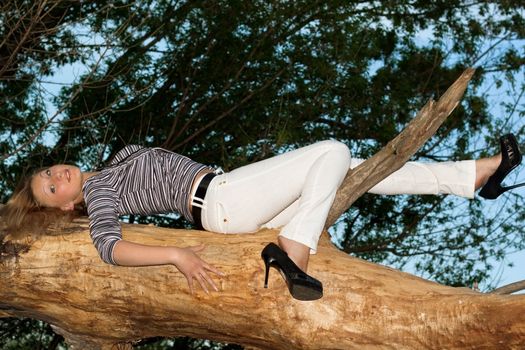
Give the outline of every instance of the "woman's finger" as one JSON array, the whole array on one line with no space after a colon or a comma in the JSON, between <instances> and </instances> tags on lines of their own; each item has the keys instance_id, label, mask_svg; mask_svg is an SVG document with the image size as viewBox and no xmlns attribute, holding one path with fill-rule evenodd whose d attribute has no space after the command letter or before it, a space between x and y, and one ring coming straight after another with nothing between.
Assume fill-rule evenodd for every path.
<instances>
[{"instance_id":1,"label":"woman's finger","mask_svg":"<svg viewBox=\"0 0 525 350\"><path fill-rule=\"evenodd\" d=\"M203 244L199 244L201 245L191 246L187 248L191 250L194 252L199 252L205 249L205 245Z\"/></svg>"},{"instance_id":2,"label":"woman's finger","mask_svg":"<svg viewBox=\"0 0 525 350\"><path fill-rule=\"evenodd\" d=\"M201 274L202 278L210 285L212 286L215 291L219 291L218 287L217 286L211 277L204 271Z\"/></svg>"},{"instance_id":3,"label":"woman's finger","mask_svg":"<svg viewBox=\"0 0 525 350\"><path fill-rule=\"evenodd\" d=\"M192 295L194 294L193 291L193 278L190 276L186 276L188 283L190 291L191 296Z\"/></svg>"},{"instance_id":4,"label":"woman's finger","mask_svg":"<svg viewBox=\"0 0 525 350\"><path fill-rule=\"evenodd\" d=\"M202 289L208 294L209 294L209 291L207 287L204 279L201 274L197 274L195 277L200 285L201 285Z\"/></svg>"},{"instance_id":5,"label":"woman's finger","mask_svg":"<svg viewBox=\"0 0 525 350\"><path fill-rule=\"evenodd\" d=\"M225 276L225 273L224 273L212 265L208 264L209 263L204 263L204 265L203 265L205 269L210 271L220 276Z\"/></svg>"}]
</instances>

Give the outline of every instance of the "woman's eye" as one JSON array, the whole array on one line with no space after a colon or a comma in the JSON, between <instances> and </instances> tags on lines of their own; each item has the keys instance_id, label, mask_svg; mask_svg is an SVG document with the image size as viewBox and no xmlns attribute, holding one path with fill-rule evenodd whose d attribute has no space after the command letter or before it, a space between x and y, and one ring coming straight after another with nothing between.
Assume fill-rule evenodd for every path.
<instances>
[{"instance_id":1,"label":"woman's eye","mask_svg":"<svg viewBox=\"0 0 525 350\"><path fill-rule=\"evenodd\" d=\"M51 185L50 188L51 193L53 193L54 194L56 190L54 185Z\"/></svg>"},{"instance_id":2,"label":"woman's eye","mask_svg":"<svg viewBox=\"0 0 525 350\"><path fill-rule=\"evenodd\" d=\"M47 176L51 176L51 172L50 169L47 169L45 172Z\"/></svg>"}]
</instances>

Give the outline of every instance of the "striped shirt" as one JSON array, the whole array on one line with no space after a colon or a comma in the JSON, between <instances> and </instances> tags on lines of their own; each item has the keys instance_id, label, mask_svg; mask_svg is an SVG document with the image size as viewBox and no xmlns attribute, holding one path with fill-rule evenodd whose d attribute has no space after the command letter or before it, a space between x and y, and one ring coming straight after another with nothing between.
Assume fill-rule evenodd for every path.
<instances>
[{"instance_id":1,"label":"striped shirt","mask_svg":"<svg viewBox=\"0 0 525 350\"><path fill-rule=\"evenodd\" d=\"M90 235L103 261L116 265L113 256L113 250L116 242L122 239L119 215L134 214L146 215L177 212L193 223L193 219L189 207L192 184L196 176L202 169L211 169L204 165L197 163L186 157L160 148L145 148L135 145L129 145L117 153L108 166L96 175L89 178L83 185L83 193L90 221Z\"/></svg>"}]
</instances>

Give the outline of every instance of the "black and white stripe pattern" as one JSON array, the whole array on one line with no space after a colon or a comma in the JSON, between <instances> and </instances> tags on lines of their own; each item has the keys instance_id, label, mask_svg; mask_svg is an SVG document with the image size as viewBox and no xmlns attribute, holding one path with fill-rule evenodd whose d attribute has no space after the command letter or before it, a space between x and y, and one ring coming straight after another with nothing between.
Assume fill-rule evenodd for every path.
<instances>
[{"instance_id":1,"label":"black and white stripe pattern","mask_svg":"<svg viewBox=\"0 0 525 350\"><path fill-rule=\"evenodd\" d=\"M90 233L94 243L103 261L112 264L116 264L113 258L113 248L116 242L121 239L121 228L118 217L125 214L138 214L145 215L174 212L181 213L188 221L193 221L189 207L191 186L197 174L208 166L197 163L186 157L160 148L145 148L135 145L131 145L126 147L117 154L108 167L86 181L83 187L83 191L90 221Z\"/></svg>"}]
</instances>

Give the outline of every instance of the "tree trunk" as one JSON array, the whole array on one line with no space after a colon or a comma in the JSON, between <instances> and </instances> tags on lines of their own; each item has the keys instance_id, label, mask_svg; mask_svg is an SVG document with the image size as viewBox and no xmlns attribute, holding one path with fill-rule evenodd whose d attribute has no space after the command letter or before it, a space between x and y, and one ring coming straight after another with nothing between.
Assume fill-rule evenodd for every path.
<instances>
[{"instance_id":1,"label":"tree trunk","mask_svg":"<svg viewBox=\"0 0 525 350\"><path fill-rule=\"evenodd\" d=\"M446 287L388 268L350 257L334 248L324 236L317 255L312 256L309 272L324 283L324 297L318 301L304 302L292 300L280 275L272 269L268 289L263 289L264 265L259 253L268 241L276 241L277 231L267 231L243 235L223 235L207 232L168 229L139 225L123 225L125 239L148 244L188 246L203 243L208 247L200 255L228 275L216 280L222 291L205 294L201 289L191 296L184 276L171 266L145 267L115 267L102 263L89 238L87 222L84 218L73 227L79 233L46 237L34 242L29 252L4 263L0 271L0 306L7 314L44 320L67 332L64 338L76 340L71 344L86 344L75 348L89 349L156 336L188 336L237 343L264 349L456 348L517 348L525 343L525 295L486 295L466 289Z\"/></svg>"},{"instance_id":2,"label":"tree trunk","mask_svg":"<svg viewBox=\"0 0 525 350\"><path fill-rule=\"evenodd\" d=\"M152 336L189 336L238 343L254 348L269 349L284 348L289 349L444 348L518 348L525 343L525 295L485 295L471 290L447 287L394 270L350 257L334 248L324 235L316 255L311 257L309 272L324 283L324 297L318 301L302 302L291 298L279 274L272 270L268 289L263 288L264 266L260 256L261 249L270 241L275 241L277 232L268 230L246 235L223 235L206 232L168 229L139 225L123 225L123 238L146 244L187 246L205 243L208 247L200 256L226 273L226 277L219 280L220 292L190 294L184 276L171 266L145 267L119 267L107 265L101 261L89 238L87 219L79 219L66 229L70 234L44 237L31 243L29 251L11 259L4 257L0 270L0 317L13 316L31 317L49 322L76 349L129 349L133 341ZM429 102L412 124L381 152L354 171L341 190L327 223L333 222L359 196L404 163L435 130L457 104L473 71L468 69L438 103Z\"/></svg>"}]
</instances>

